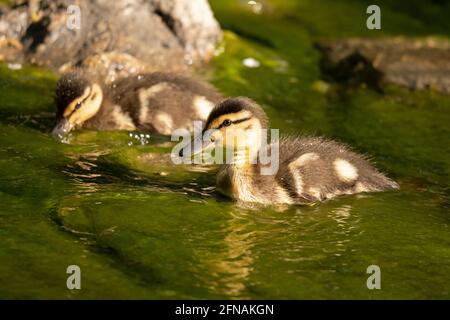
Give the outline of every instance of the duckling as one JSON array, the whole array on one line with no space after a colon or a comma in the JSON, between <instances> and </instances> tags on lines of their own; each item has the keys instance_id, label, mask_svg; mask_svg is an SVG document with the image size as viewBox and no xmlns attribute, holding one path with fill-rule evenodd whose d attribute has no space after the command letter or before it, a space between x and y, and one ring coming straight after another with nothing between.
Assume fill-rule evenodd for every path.
<instances>
[{"instance_id":1,"label":"duckling","mask_svg":"<svg viewBox=\"0 0 450 320\"><path fill-rule=\"evenodd\" d=\"M61 138L75 128L85 128L99 130L140 130L165 135L170 135L174 129L185 129L191 132L194 120L205 120L216 103L222 99L220 93L210 85L192 78L171 73L158 72L138 75L116 81L107 86L102 86L99 81L92 80L86 73L79 71L64 74L57 83L55 95L55 103L57 107L56 118L56 124L52 132L54 136Z\"/></svg>"},{"instance_id":2,"label":"duckling","mask_svg":"<svg viewBox=\"0 0 450 320\"><path fill-rule=\"evenodd\" d=\"M283 137L265 144L262 136L268 127L268 121L265 113L261 107L253 101L244 97L228 98L217 105L211 112L200 137L181 148L179 155L185 159L202 153L209 148L221 144L233 154L232 159L221 166L217 175L218 190L236 200L261 203L265 205L276 204L309 204L326 200L341 195L399 189L398 184L381 173L363 156L351 151L346 145L319 137ZM273 155L271 166L276 169L269 173L261 170L268 165L262 162L263 151Z\"/></svg>"}]
</instances>

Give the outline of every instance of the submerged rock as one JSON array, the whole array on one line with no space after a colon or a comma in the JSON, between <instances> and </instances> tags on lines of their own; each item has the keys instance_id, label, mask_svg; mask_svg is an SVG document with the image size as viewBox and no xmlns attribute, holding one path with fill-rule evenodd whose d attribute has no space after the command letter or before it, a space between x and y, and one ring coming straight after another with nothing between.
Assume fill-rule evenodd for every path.
<instances>
[{"instance_id":1,"label":"submerged rock","mask_svg":"<svg viewBox=\"0 0 450 320\"><path fill-rule=\"evenodd\" d=\"M149 0L145 1L135 0L118 0L114 1L104 0L83 1L63 0L30 0L28 1L17 1L12 6L0 8L0 59L9 62L32 63L60 71L82 66L98 67L99 72L111 78L143 71L160 70L185 70L191 65L207 61L212 57L216 42L221 38L221 30L211 11L207 0ZM68 27L68 20L73 13L68 9L70 5L77 5L80 10L79 28Z\"/></svg>"},{"instance_id":2,"label":"submerged rock","mask_svg":"<svg viewBox=\"0 0 450 320\"><path fill-rule=\"evenodd\" d=\"M316 45L323 54L321 65L322 70L328 79L345 84L355 84L364 83L374 88L381 90L381 83L384 81L413 89L422 89L431 88L445 93L450 94L450 41L443 39L428 38L420 39L410 39L397 37L384 39L352 39L320 42Z\"/></svg>"}]
</instances>

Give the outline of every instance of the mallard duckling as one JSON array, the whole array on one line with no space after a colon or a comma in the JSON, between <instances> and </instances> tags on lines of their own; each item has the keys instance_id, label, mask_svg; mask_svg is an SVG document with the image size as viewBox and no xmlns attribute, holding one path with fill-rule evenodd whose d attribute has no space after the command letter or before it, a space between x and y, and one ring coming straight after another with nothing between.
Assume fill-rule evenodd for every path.
<instances>
[{"instance_id":1,"label":"mallard duckling","mask_svg":"<svg viewBox=\"0 0 450 320\"><path fill-rule=\"evenodd\" d=\"M398 184L375 169L364 156L357 154L341 143L318 137L284 137L264 145L262 134L269 125L264 110L252 100L242 97L226 99L216 106L211 112L202 133L202 137L197 137L197 143L190 143L182 148L178 155L186 159L201 152L213 145L221 144L227 149L232 150L233 157L231 161L221 166L217 176L218 189L236 200L266 204L307 204L325 200L341 195L388 190L399 188ZM261 162L262 151L278 156L271 159L279 162L270 164L276 171L268 174L260 169L269 168Z\"/></svg>"},{"instance_id":2,"label":"mallard duckling","mask_svg":"<svg viewBox=\"0 0 450 320\"><path fill-rule=\"evenodd\" d=\"M57 107L56 124L53 130L53 134L58 137L62 137L74 128L85 128L99 130L139 130L156 133L163 135L170 135L174 129L187 129L191 132L194 120L205 120L216 103L221 100L221 96L212 86L195 79L175 74L158 72L138 75L122 79L103 87L99 81L92 80L84 73L78 71L63 75L56 84L55 102Z\"/></svg>"}]
</instances>

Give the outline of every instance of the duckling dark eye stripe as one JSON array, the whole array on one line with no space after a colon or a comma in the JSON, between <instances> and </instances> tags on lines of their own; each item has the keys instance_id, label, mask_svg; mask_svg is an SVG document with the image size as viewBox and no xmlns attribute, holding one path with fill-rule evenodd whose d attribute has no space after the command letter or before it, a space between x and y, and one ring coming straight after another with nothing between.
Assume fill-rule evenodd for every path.
<instances>
[{"instance_id":1,"label":"duckling dark eye stripe","mask_svg":"<svg viewBox=\"0 0 450 320\"><path fill-rule=\"evenodd\" d=\"M85 102L89 97L92 90L93 89L89 88L89 92L86 97L87 98L85 98L79 102L80 105L85 103ZM68 116L68 117L72 116L73 113L79 109L79 107L78 109L76 105L73 110Z\"/></svg>"},{"instance_id":2,"label":"duckling dark eye stripe","mask_svg":"<svg viewBox=\"0 0 450 320\"><path fill-rule=\"evenodd\" d=\"M81 104L85 103L86 100L89 99L90 95L91 95L92 89L93 88L89 87L89 91L86 97L87 98L84 98L81 102Z\"/></svg>"},{"instance_id":3,"label":"duckling dark eye stripe","mask_svg":"<svg viewBox=\"0 0 450 320\"><path fill-rule=\"evenodd\" d=\"M251 119L253 117L249 117L240 119L236 120L230 122L233 124L237 124ZM222 124L221 123L217 129L220 129L225 126L223 123Z\"/></svg>"}]
</instances>

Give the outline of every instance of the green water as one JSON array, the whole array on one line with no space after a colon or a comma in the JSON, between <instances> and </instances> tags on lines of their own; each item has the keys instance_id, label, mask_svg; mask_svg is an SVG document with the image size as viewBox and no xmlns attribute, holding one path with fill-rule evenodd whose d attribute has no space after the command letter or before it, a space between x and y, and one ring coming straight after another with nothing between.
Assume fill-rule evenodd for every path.
<instances>
[{"instance_id":1,"label":"green water","mask_svg":"<svg viewBox=\"0 0 450 320\"><path fill-rule=\"evenodd\" d=\"M251 12L243 1L210 1L216 15L226 32L217 57L198 73L219 87L226 95L246 95L263 104L271 119L272 126L286 133L321 134L347 143L361 152L370 154L379 167L400 183L401 191L344 197L314 206L278 208L242 207L221 196L214 190L215 178L213 169L172 166L168 160L171 144L167 139L153 136L145 144L123 132L106 133L84 131L73 135L71 144L57 143L48 133L53 121L52 97L56 76L43 70L28 67L16 72L0 65L0 298L80 299L101 298L234 298L274 299L329 298L450 298L449 174L450 162L450 98L434 92L415 92L386 86L386 93L381 95L363 87L341 90L333 86L324 91L318 66L319 56L312 44L318 39L350 36L427 35L449 36L448 8L433 4L418 9L418 0L401 9L394 1L382 2L383 31L365 30L365 1L265 1L265 13L258 15ZM66 290L66 267L73 264L80 265L82 272L82 290ZM368 265L378 265L381 269L381 290L367 290ZM242 60L248 56L260 61L261 67L253 69L243 66Z\"/></svg>"}]
</instances>

